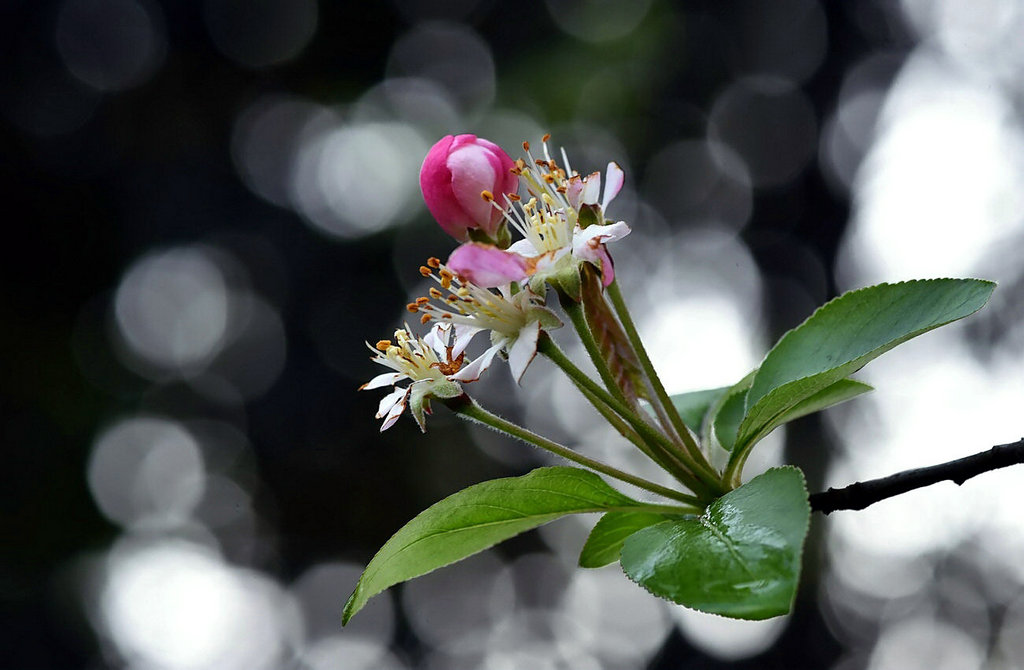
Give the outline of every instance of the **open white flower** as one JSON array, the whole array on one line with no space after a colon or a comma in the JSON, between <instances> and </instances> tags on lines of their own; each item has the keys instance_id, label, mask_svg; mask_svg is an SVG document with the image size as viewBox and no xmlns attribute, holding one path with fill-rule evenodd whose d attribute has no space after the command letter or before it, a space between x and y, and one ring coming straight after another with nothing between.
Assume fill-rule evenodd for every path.
<instances>
[{"instance_id":1,"label":"open white flower","mask_svg":"<svg viewBox=\"0 0 1024 670\"><path fill-rule=\"evenodd\" d=\"M458 335L449 327L445 329L434 329L424 338L413 336L407 326L394 332L395 341L381 340L374 346L367 345L375 355L373 361L392 369L394 372L382 373L361 386L359 390L367 390L394 385L405 378L413 381L408 387L397 387L380 401L376 417L385 419L380 432L391 427L409 406L420 429L425 432L425 414L431 414L430 397L453 398L462 394L461 382L474 382L489 365L493 354L485 355L467 363L464 352L465 345L458 341Z\"/></svg>"},{"instance_id":2,"label":"open white flower","mask_svg":"<svg viewBox=\"0 0 1024 670\"><path fill-rule=\"evenodd\" d=\"M513 293L510 283L505 283L497 287L497 293L460 278L436 258L430 258L426 266L420 268L421 274L435 280L441 288L431 287L429 297L423 296L407 306L408 311L422 313L421 322L426 323L432 320L442 327L449 323L454 329L456 346L452 351L453 356L460 356L474 335L483 331L490 331L491 347L478 358L489 360L500 351L507 356L511 371L517 382L521 380L526 368L536 355L540 330L561 327L561 322L555 314L543 306L543 299L526 287Z\"/></svg>"}]
</instances>

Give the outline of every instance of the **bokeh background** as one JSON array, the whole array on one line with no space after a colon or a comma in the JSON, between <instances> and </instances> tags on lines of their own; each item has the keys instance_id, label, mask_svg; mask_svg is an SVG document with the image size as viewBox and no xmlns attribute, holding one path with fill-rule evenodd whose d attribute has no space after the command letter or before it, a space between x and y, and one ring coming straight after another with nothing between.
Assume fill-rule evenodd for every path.
<instances>
[{"instance_id":1,"label":"bokeh background","mask_svg":"<svg viewBox=\"0 0 1024 670\"><path fill-rule=\"evenodd\" d=\"M982 276L1002 283L984 314L905 346L861 373L878 392L774 434L747 473L784 461L804 467L813 490L946 460L1018 439L1024 430L1024 3L1014 0L591 1L397 0L359 3L336 0L0 0L0 184L5 235L0 250L0 320L3 469L0 665L10 668L401 670L719 668L1024 668L1024 475L1014 468L909 494L864 511L814 517L800 595L792 616L763 623L733 622L668 605L634 588L615 567L586 572L573 567L592 518L562 520L464 562L386 592L342 631L340 609L364 564L395 529L429 504L467 484L548 463L540 454L436 412L424 437L408 419L379 435L375 393L355 392L375 371L363 343L391 335L408 300L425 290L416 266L453 248L420 204L416 173L427 148L443 134L473 131L514 149L546 132L586 172L617 160L628 177L610 213L634 229L612 249L623 286L670 392L730 384L752 368L776 338L837 292L875 282L934 276ZM504 368L475 385L480 402L595 456L655 477L540 360L517 389Z\"/></svg>"}]
</instances>

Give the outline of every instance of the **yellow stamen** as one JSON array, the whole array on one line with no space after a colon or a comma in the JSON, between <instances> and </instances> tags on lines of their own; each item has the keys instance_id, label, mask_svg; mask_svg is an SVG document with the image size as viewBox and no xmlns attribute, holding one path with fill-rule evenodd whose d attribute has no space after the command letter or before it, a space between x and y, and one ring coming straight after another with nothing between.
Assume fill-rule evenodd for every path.
<instances>
[{"instance_id":1,"label":"yellow stamen","mask_svg":"<svg viewBox=\"0 0 1024 670\"><path fill-rule=\"evenodd\" d=\"M428 277L432 275L432 270L428 267L424 266L420 266L419 270L420 274L424 276L424 277Z\"/></svg>"},{"instance_id":2,"label":"yellow stamen","mask_svg":"<svg viewBox=\"0 0 1024 670\"><path fill-rule=\"evenodd\" d=\"M391 340L381 340L376 343L375 348L381 351L387 351L392 345Z\"/></svg>"},{"instance_id":3,"label":"yellow stamen","mask_svg":"<svg viewBox=\"0 0 1024 670\"><path fill-rule=\"evenodd\" d=\"M427 261L428 266L435 269L439 268L441 263L439 259L435 257L430 257Z\"/></svg>"}]
</instances>

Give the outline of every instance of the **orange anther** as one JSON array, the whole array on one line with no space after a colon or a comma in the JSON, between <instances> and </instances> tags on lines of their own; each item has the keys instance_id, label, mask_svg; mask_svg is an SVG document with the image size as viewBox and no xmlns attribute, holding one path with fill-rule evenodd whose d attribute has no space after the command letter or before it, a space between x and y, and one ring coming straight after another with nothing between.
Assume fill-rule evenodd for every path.
<instances>
[{"instance_id":1,"label":"orange anther","mask_svg":"<svg viewBox=\"0 0 1024 670\"><path fill-rule=\"evenodd\" d=\"M377 342L375 348L381 351L387 351L388 348L392 346L391 341L384 339Z\"/></svg>"},{"instance_id":2,"label":"orange anther","mask_svg":"<svg viewBox=\"0 0 1024 670\"><path fill-rule=\"evenodd\" d=\"M430 257L427 261L428 266L435 269L439 267L441 263L439 259L435 257Z\"/></svg>"}]
</instances>

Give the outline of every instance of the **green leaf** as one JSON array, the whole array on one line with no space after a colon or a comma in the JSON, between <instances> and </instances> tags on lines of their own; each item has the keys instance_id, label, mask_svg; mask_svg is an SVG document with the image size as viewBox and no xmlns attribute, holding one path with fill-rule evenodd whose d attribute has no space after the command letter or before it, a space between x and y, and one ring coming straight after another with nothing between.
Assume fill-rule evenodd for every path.
<instances>
[{"instance_id":1,"label":"green leaf","mask_svg":"<svg viewBox=\"0 0 1024 670\"><path fill-rule=\"evenodd\" d=\"M747 390L737 390L728 395L716 414L713 425L715 435L720 445L728 451L732 450L735 444L738 432L744 413Z\"/></svg>"},{"instance_id":2,"label":"green leaf","mask_svg":"<svg viewBox=\"0 0 1024 670\"><path fill-rule=\"evenodd\" d=\"M611 512L604 514L591 531L579 557L579 566L586 568L599 568L619 560L619 556L624 541L632 534L651 525L665 521L668 517L664 514L640 511L627 511L625 512Z\"/></svg>"},{"instance_id":3,"label":"green leaf","mask_svg":"<svg viewBox=\"0 0 1024 670\"><path fill-rule=\"evenodd\" d=\"M809 524L810 509L804 477L797 468L785 467L770 470L715 501L700 518L669 520L645 528L626 538L620 560L624 571L630 578L655 595L700 611L741 619L764 619L784 614L791 609L799 579L802 551Z\"/></svg>"},{"instance_id":4,"label":"green leaf","mask_svg":"<svg viewBox=\"0 0 1024 670\"><path fill-rule=\"evenodd\" d=\"M726 404L737 395L744 397L747 389L749 388L757 371L757 368L747 374L740 380L727 389L715 402L710 408L705 418L701 433L701 440L703 444L708 445L713 444L712 436L719 421L719 415Z\"/></svg>"},{"instance_id":5,"label":"green leaf","mask_svg":"<svg viewBox=\"0 0 1024 670\"><path fill-rule=\"evenodd\" d=\"M781 415L774 421L769 424L773 428L796 419L828 408L844 402L860 395L874 390L873 386L851 379L843 379L822 390L797 404Z\"/></svg>"},{"instance_id":6,"label":"green leaf","mask_svg":"<svg viewBox=\"0 0 1024 670\"><path fill-rule=\"evenodd\" d=\"M343 625L364 606L369 599L392 585L422 575L488 548L506 539L568 514L642 507L643 505L618 492L593 472L571 467L548 467L534 470L523 476L492 480L468 487L438 502L419 514L397 532L375 555L363 573L344 609Z\"/></svg>"},{"instance_id":7,"label":"green leaf","mask_svg":"<svg viewBox=\"0 0 1024 670\"><path fill-rule=\"evenodd\" d=\"M687 426L698 435L702 429L705 417L711 408L731 386L688 392L674 395L670 398L676 410Z\"/></svg>"},{"instance_id":8,"label":"green leaf","mask_svg":"<svg viewBox=\"0 0 1024 670\"><path fill-rule=\"evenodd\" d=\"M992 282L974 279L933 279L878 285L849 292L822 306L802 324L784 335L766 357L755 376L746 397L746 415L739 429L737 443L745 450L765 434L765 428L798 404L858 370L870 361L911 338L974 313L987 302L995 286Z\"/></svg>"}]
</instances>

